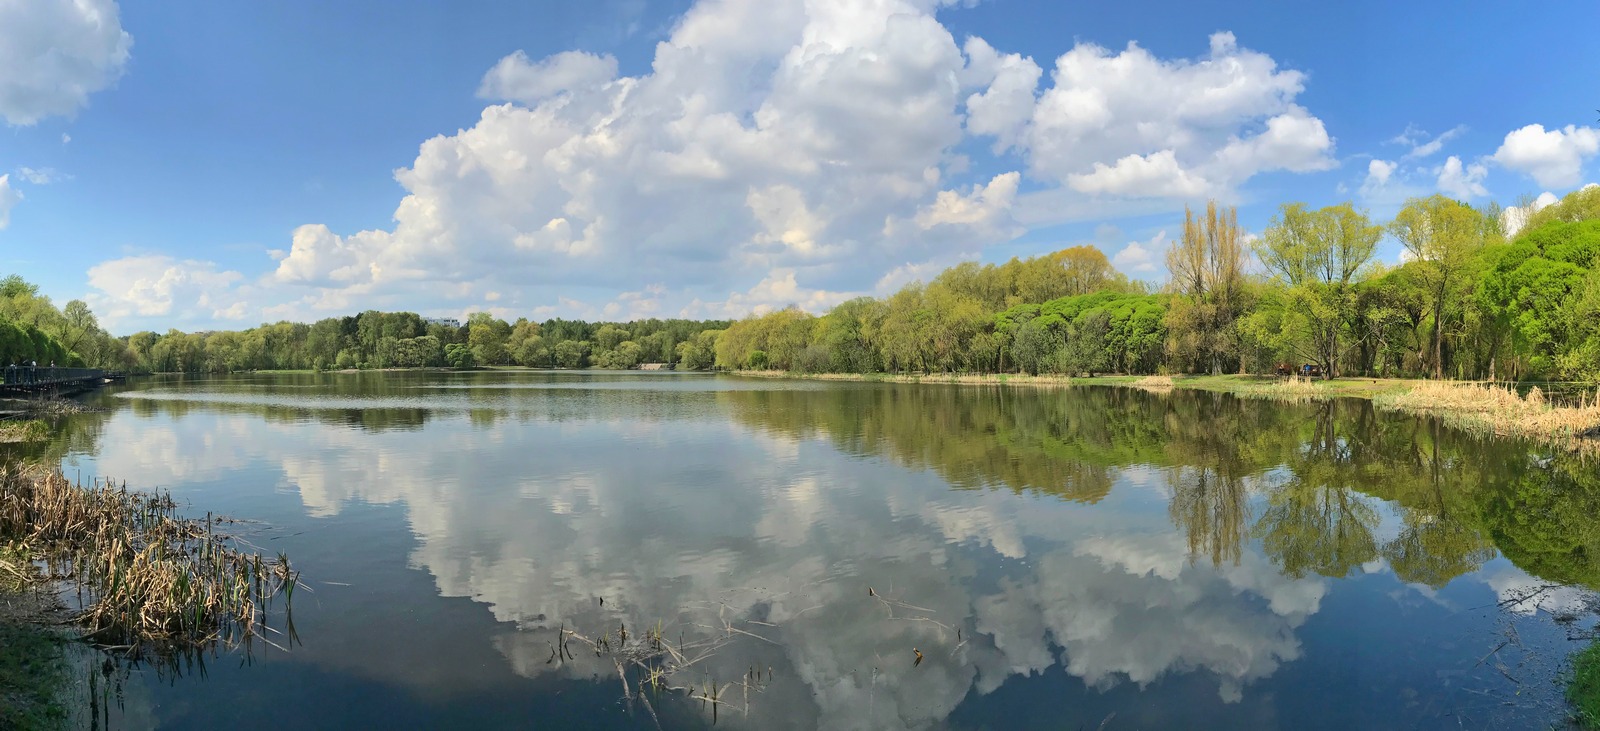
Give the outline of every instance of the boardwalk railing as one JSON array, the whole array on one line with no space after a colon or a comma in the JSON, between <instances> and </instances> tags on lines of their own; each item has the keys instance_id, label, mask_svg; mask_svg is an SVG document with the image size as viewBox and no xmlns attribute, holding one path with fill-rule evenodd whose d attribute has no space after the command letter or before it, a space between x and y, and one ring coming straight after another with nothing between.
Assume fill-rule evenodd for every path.
<instances>
[{"instance_id":1,"label":"boardwalk railing","mask_svg":"<svg viewBox=\"0 0 1600 731\"><path fill-rule=\"evenodd\" d=\"M100 369L76 368L65 368L9 365L0 370L3 375L3 384L7 386L47 386L84 383L106 379L107 373Z\"/></svg>"}]
</instances>

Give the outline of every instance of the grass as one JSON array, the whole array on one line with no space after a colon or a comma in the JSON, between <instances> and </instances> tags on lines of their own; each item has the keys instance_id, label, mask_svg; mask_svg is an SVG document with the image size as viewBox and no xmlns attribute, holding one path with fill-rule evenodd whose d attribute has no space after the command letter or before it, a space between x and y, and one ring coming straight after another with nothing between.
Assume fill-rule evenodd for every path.
<instances>
[{"instance_id":1,"label":"grass","mask_svg":"<svg viewBox=\"0 0 1600 731\"><path fill-rule=\"evenodd\" d=\"M1572 663L1572 678L1567 689L1567 698L1574 708L1576 719L1583 728L1600 729L1600 642L1595 642L1573 656Z\"/></svg>"},{"instance_id":2,"label":"grass","mask_svg":"<svg viewBox=\"0 0 1600 731\"><path fill-rule=\"evenodd\" d=\"M23 728L64 728L69 717L62 701L62 690L68 674L64 652L65 634L47 625L54 602L35 589L29 557L17 543L0 543L0 729Z\"/></svg>"},{"instance_id":3,"label":"grass","mask_svg":"<svg viewBox=\"0 0 1600 731\"><path fill-rule=\"evenodd\" d=\"M0 444L9 443L27 443L44 441L49 438L50 432L47 424L39 420L16 421L0 422Z\"/></svg>"},{"instance_id":4,"label":"grass","mask_svg":"<svg viewBox=\"0 0 1600 731\"><path fill-rule=\"evenodd\" d=\"M67 681L67 665L64 654L65 637L59 632L26 622L12 622L0 617L0 729L35 729L65 728L69 718L68 710L62 702L61 689Z\"/></svg>"},{"instance_id":5,"label":"grass","mask_svg":"<svg viewBox=\"0 0 1600 731\"><path fill-rule=\"evenodd\" d=\"M106 481L85 485L72 482L58 470L13 465L0 467L0 537L46 568L48 577L67 581L78 589L84 607L78 617L93 643L138 653L152 649L158 652L259 636L273 600L281 595L286 613L299 576L281 553L274 561L240 550L235 539L217 530L231 521L216 519L195 520L177 516L171 496L132 492Z\"/></svg>"}]
</instances>

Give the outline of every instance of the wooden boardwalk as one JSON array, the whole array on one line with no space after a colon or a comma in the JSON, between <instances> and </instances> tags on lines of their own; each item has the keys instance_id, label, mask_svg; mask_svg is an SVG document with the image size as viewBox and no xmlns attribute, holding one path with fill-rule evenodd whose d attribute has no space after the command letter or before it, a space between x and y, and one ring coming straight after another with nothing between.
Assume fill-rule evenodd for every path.
<instances>
[{"instance_id":1,"label":"wooden boardwalk","mask_svg":"<svg viewBox=\"0 0 1600 731\"><path fill-rule=\"evenodd\" d=\"M38 395L74 393L98 387L107 383L124 380L126 374L101 369L18 366L13 365L0 368L0 397L24 397Z\"/></svg>"}]
</instances>

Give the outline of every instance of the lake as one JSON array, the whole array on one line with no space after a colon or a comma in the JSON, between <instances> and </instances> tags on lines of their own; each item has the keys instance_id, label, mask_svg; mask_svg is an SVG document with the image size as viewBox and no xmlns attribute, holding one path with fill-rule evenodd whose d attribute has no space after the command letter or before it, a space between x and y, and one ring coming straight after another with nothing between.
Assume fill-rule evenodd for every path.
<instances>
[{"instance_id":1,"label":"lake","mask_svg":"<svg viewBox=\"0 0 1600 731\"><path fill-rule=\"evenodd\" d=\"M1161 394L1111 387L1044 389L767 380L684 373L494 371L461 373L253 374L201 379L145 378L88 399L105 410L73 417L46 451L72 475L116 477L133 488L169 490L190 515L228 514L264 553L286 552L304 575L292 609L295 633L169 666L109 667L119 725L172 728L401 727L1136 729L1541 728L1562 720L1562 663L1595 621L1583 585L1600 586L1600 476L1594 466L1519 441L1482 439L1353 401L1297 406L1186 391ZM671 668L642 699L623 696L650 683L644 667Z\"/></svg>"}]
</instances>

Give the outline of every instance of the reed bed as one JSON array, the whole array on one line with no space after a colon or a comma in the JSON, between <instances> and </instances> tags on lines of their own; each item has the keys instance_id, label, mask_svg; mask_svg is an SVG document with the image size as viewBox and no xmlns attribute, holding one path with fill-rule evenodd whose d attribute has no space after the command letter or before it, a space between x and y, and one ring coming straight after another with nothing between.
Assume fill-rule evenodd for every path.
<instances>
[{"instance_id":1,"label":"reed bed","mask_svg":"<svg viewBox=\"0 0 1600 731\"><path fill-rule=\"evenodd\" d=\"M1509 388L1495 385L1440 382L1429 382L1402 393L1381 395L1374 400L1379 407L1406 411L1437 414L1466 428L1507 436L1522 436L1548 439L1581 441L1584 446L1600 445L1600 393L1580 395L1575 403L1560 405L1551 403L1536 386L1524 396Z\"/></svg>"},{"instance_id":2,"label":"reed bed","mask_svg":"<svg viewBox=\"0 0 1600 731\"><path fill-rule=\"evenodd\" d=\"M1152 391L1168 391L1174 388L1175 383L1172 377L1167 375L1149 375L1134 381L1130 384L1134 387Z\"/></svg>"},{"instance_id":3,"label":"reed bed","mask_svg":"<svg viewBox=\"0 0 1600 731\"><path fill-rule=\"evenodd\" d=\"M70 583L81 596L79 618L94 643L130 650L195 646L218 641L230 642L261 635L270 609L280 596L286 616L299 578L283 553L272 559L241 550L237 539L216 529L230 521L209 516L202 520L179 517L169 494L132 492L107 480L86 485L69 480L61 471L30 466L4 465L0 467L0 537L45 566L50 576Z\"/></svg>"},{"instance_id":4,"label":"reed bed","mask_svg":"<svg viewBox=\"0 0 1600 731\"><path fill-rule=\"evenodd\" d=\"M1334 395L1326 389L1320 387L1312 380L1308 378L1292 377L1256 387L1261 395L1279 400L1295 402L1304 402L1330 398Z\"/></svg>"},{"instance_id":5,"label":"reed bed","mask_svg":"<svg viewBox=\"0 0 1600 731\"><path fill-rule=\"evenodd\" d=\"M22 402L25 411L34 416L41 416L54 417L79 414L90 410L81 403L72 399L57 397L30 398Z\"/></svg>"},{"instance_id":6,"label":"reed bed","mask_svg":"<svg viewBox=\"0 0 1600 731\"><path fill-rule=\"evenodd\" d=\"M26 443L44 441L49 438L49 428L44 422L37 420L27 420L23 421L0 421L0 444L9 443Z\"/></svg>"}]
</instances>

